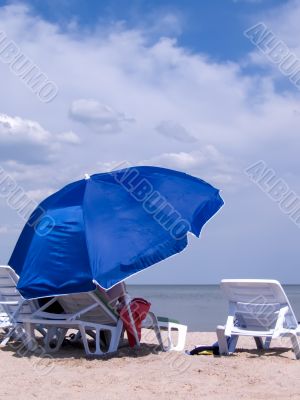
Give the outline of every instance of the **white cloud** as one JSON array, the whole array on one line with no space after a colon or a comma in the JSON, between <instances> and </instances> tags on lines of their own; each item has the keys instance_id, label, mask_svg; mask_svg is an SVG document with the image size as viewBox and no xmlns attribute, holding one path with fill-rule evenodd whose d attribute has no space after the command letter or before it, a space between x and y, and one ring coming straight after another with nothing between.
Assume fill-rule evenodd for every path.
<instances>
[{"instance_id":1,"label":"white cloud","mask_svg":"<svg viewBox=\"0 0 300 400\"><path fill-rule=\"evenodd\" d=\"M0 226L0 234L7 234L8 232L8 227L6 226L2 226L4 225Z\"/></svg>"},{"instance_id":2,"label":"white cloud","mask_svg":"<svg viewBox=\"0 0 300 400\"><path fill-rule=\"evenodd\" d=\"M153 165L183 171L206 180L218 186L218 185L225 186L239 183L239 178L236 172L237 163L222 154L212 145L207 145L201 149L189 152L165 153L159 155L148 160L140 161L139 164L144 165Z\"/></svg>"},{"instance_id":3,"label":"white cloud","mask_svg":"<svg viewBox=\"0 0 300 400\"><path fill-rule=\"evenodd\" d=\"M262 52L254 47L252 52L247 55L245 65L252 65L262 67L275 79L288 82L288 77L283 74L282 73L279 68L280 62L277 63L272 61L272 58L267 55L271 48L279 43L287 47L280 53L278 55L282 54L282 60L286 57L287 61L283 68L287 71L291 71L291 75L299 71L300 65L300 44L298 39L300 34L300 26L299 22L300 16L300 4L299 0L289 0L275 8L271 8L268 12L262 15L253 17L249 24L248 30L252 25L254 26L259 23L264 25L267 31L262 33L262 39L267 32L272 32L272 41L271 38L271 34L268 34L263 41L266 51Z\"/></svg>"},{"instance_id":4,"label":"white cloud","mask_svg":"<svg viewBox=\"0 0 300 400\"><path fill-rule=\"evenodd\" d=\"M85 170L76 164L72 164L66 165L63 169L58 167L55 163L48 164L30 165L15 161L9 160L1 163L1 167L5 172L8 175L14 180L17 185L32 196L34 200L38 201L61 188L72 181L83 179Z\"/></svg>"},{"instance_id":5,"label":"white cloud","mask_svg":"<svg viewBox=\"0 0 300 400\"><path fill-rule=\"evenodd\" d=\"M16 234L20 233L20 227L18 226L4 225L0 225L0 235L9 235Z\"/></svg>"},{"instance_id":6,"label":"white cloud","mask_svg":"<svg viewBox=\"0 0 300 400\"><path fill-rule=\"evenodd\" d=\"M173 12L162 12L157 10L156 12L149 15L147 19L147 23L145 25L145 20L143 20L143 26L141 28L146 30L147 34L151 37L159 35L160 36L172 36L176 37L182 34L184 27L184 19L182 14Z\"/></svg>"},{"instance_id":7,"label":"white cloud","mask_svg":"<svg viewBox=\"0 0 300 400\"><path fill-rule=\"evenodd\" d=\"M172 138L181 142L191 143L196 141L195 137L188 132L186 128L177 122L175 121L161 121L157 127L156 128L157 131L161 134L167 137Z\"/></svg>"},{"instance_id":8,"label":"white cloud","mask_svg":"<svg viewBox=\"0 0 300 400\"><path fill-rule=\"evenodd\" d=\"M19 117L12 117L4 114L0 114L0 160L9 160L13 159L32 164L48 162L52 157L55 150L56 144L51 141L52 137L50 133L43 128L40 124L35 121L23 119Z\"/></svg>"},{"instance_id":9,"label":"white cloud","mask_svg":"<svg viewBox=\"0 0 300 400\"><path fill-rule=\"evenodd\" d=\"M14 160L28 164L41 164L46 163L54 159L57 153L60 149L60 142L74 143L78 143L79 138L72 132L63 133L59 135L52 134L43 128L38 122L21 118L17 116L12 117L5 114L0 114L0 160L5 161Z\"/></svg>"},{"instance_id":10,"label":"white cloud","mask_svg":"<svg viewBox=\"0 0 300 400\"><path fill-rule=\"evenodd\" d=\"M38 203L39 203L43 200L48 197L56 191L50 188L41 188L43 189L31 190L27 191L26 194L28 197L30 199Z\"/></svg>"},{"instance_id":11,"label":"white cloud","mask_svg":"<svg viewBox=\"0 0 300 400\"><path fill-rule=\"evenodd\" d=\"M73 101L70 110L70 115L73 119L89 126L96 132L101 133L119 133L122 129L122 123L127 122L133 122L134 120L122 113L118 112L112 108L95 100L91 99L81 99Z\"/></svg>"},{"instance_id":12,"label":"white cloud","mask_svg":"<svg viewBox=\"0 0 300 400\"><path fill-rule=\"evenodd\" d=\"M57 138L60 142L72 144L79 144L81 143L81 139L80 138L77 134L72 131L66 131L68 132L64 132L57 135Z\"/></svg>"},{"instance_id":13,"label":"white cloud","mask_svg":"<svg viewBox=\"0 0 300 400\"><path fill-rule=\"evenodd\" d=\"M286 2L278 7L270 11L268 15L264 19L265 24L273 30L275 35L282 40L300 57L300 42L299 44L300 26L299 22L300 14L300 4L299 0L291 0Z\"/></svg>"}]
</instances>

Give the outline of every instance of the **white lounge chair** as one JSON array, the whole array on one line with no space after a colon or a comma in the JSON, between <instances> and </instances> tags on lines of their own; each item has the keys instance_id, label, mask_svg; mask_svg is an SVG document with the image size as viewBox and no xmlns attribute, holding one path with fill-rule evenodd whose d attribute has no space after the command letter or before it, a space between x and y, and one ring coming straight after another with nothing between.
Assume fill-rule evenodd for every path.
<instances>
[{"instance_id":1,"label":"white lounge chair","mask_svg":"<svg viewBox=\"0 0 300 400\"><path fill-rule=\"evenodd\" d=\"M101 355L117 351L123 328L122 320L109 309L99 298L94 292L85 292L87 293L73 294L62 296L56 296L45 305L28 317L22 319L27 335L33 339L29 342L34 344L34 329L36 325L41 325L47 329L47 333L45 339L45 347L47 352L57 351L60 347L69 329L77 330L79 332L87 355ZM65 313L57 314L43 311L56 301L59 302L65 311ZM101 340L101 335L102 331L109 342L107 347L103 347ZM93 337L95 345L93 350L87 336Z\"/></svg>"},{"instance_id":2,"label":"white lounge chair","mask_svg":"<svg viewBox=\"0 0 300 400\"><path fill-rule=\"evenodd\" d=\"M120 342L123 330L123 323L118 315L98 290L92 292L73 294L55 297L49 302L31 315L22 319L28 336L31 338L30 343L34 343L34 334L33 330L36 325L41 325L47 329L45 340L46 351L57 351L60 347L66 334L69 329L74 329L78 331L78 336L82 339L85 351L87 355L101 355L117 351ZM142 328L151 329L155 331L158 342L162 350L167 351L172 350L181 351L184 347L187 327L169 319L157 317L150 311L143 323ZM66 313L60 314L54 314L43 311L50 306L54 301L58 301ZM161 330L168 330L168 344L165 346L162 341ZM110 344L106 347L101 346L101 330ZM178 340L176 345L172 340L172 330L178 330ZM92 336L95 340L95 349L91 347L87 336Z\"/></svg>"},{"instance_id":3,"label":"white lounge chair","mask_svg":"<svg viewBox=\"0 0 300 400\"><path fill-rule=\"evenodd\" d=\"M239 336L251 336L255 338L256 344L259 349L266 349L270 346L272 339L283 337L290 337L293 350L297 359L300 359L300 347L297 335L300 335L300 327L292 308L283 288L279 282L275 280L237 279L226 279L221 281L221 288L224 295L229 303L229 314L227 319L226 326L217 326L217 332L220 354L229 354L234 352L236 347ZM266 338L264 343L262 338Z\"/></svg>"},{"instance_id":4,"label":"white lounge chair","mask_svg":"<svg viewBox=\"0 0 300 400\"><path fill-rule=\"evenodd\" d=\"M149 329L153 329L156 333L157 338L160 344L163 351L183 351L185 346L187 330L187 326L180 323L179 321L165 317L157 316L153 313L149 312L146 318L142 324L142 328ZM161 331L167 331L167 344L164 344L162 338L160 334ZM177 339L173 336L177 335ZM175 333L175 335L172 334Z\"/></svg>"},{"instance_id":5,"label":"white lounge chair","mask_svg":"<svg viewBox=\"0 0 300 400\"><path fill-rule=\"evenodd\" d=\"M24 299L16 288L19 278L12 268L8 266L0 266L0 305L1 309L0 316L0 328L4 331L5 335L0 344L0 346L5 346L11 337L17 338L25 340L24 336L25 332L19 319L25 318L32 315L38 308L37 302ZM45 331L40 327L37 326L38 330L45 336Z\"/></svg>"}]
</instances>

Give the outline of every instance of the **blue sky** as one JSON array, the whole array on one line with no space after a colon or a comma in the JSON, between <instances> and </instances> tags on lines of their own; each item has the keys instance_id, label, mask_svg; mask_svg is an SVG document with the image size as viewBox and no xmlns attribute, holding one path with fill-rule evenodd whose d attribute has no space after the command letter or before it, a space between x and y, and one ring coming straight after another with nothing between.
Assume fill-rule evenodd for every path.
<instances>
[{"instance_id":1,"label":"blue sky","mask_svg":"<svg viewBox=\"0 0 300 400\"><path fill-rule=\"evenodd\" d=\"M256 19L258 15L263 15L278 6L285 4L286 0L218 0L202 1L190 0L186 1L178 0L167 1L131 0L116 1L108 0L90 0L86 2L82 0L47 0L43 1L37 0L24 0L24 3L29 4L36 13L51 22L58 23L63 27L72 19L76 20L82 29L86 28L91 29L100 23L108 25L117 21L124 21L127 28L133 28L137 26L150 25L156 20L169 13L176 15L179 19L180 26L176 32L179 44L194 51L207 53L212 57L220 60L237 59L252 49L250 44L241 33L248 25L250 18ZM5 1L1 0L0 5L14 3L14 1Z\"/></svg>"},{"instance_id":2,"label":"blue sky","mask_svg":"<svg viewBox=\"0 0 300 400\"><path fill-rule=\"evenodd\" d=\"M191 238L188 250L133 278L135 283L217 283L221 278L240 277L275 278L288 283L300 282L299 255L300 228L270 195L251 180L244 170L261 159L296 195L300 194L298 151L300 144L299 130L300 102L299 90L268 56L260 52L242 32L262 21L298 60L300 56L300 0L248 0L176 1L86 1L80 0L0 1L0 31L59 88L58 95L49 103L42 102L6 61L0 58L1 95L0 100L0 165L33 200L38 202L67 183L82 177L84 173L102 172L125 160L133 164L157 165L181 170L204 179L221 189L226 204L220 213L205 227L201 240ZM7 262L24 222L4 198L0 199L0 264Z\"/></svg>"}]
</instances>

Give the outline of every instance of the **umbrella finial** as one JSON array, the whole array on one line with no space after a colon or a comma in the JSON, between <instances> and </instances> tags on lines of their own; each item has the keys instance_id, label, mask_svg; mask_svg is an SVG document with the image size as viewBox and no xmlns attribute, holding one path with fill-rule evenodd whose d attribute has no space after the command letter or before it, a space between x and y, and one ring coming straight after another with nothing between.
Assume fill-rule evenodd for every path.
<instances>
[{"instance_id":1,"label":"umbrella finial","mask_svg":"<svg viewBox=\"0 0 300 400\"><path fill-rule=\"evenodd\" d=\"M86 173L84 175L85 180L86 180L90 179L90 175Z\"/></svg>"}]
</instances>

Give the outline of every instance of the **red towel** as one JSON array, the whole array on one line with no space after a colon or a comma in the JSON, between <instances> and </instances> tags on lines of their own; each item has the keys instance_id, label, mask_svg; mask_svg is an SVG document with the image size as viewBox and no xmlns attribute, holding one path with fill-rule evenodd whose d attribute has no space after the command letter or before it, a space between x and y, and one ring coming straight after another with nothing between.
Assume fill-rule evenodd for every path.
<instances>
[{"instance_id":1,"label":"red towel","mask_svg":"<svg viewBox=\"0 0 300 400\"><path fill-rule=\"evenodd\" d=\"M134 320L135 327L139 340L141 339L141 328L142 322L146 317L152 304L141 298L135 298L131 301L130 306L131 311L133 322ZM129 315L127 306L123 306L120 312L120 316L124 324L125 330L126 330L130 347L135 347L133 346L137 344L135 339L134 332Z\"/></svg>"}]
</instances>

